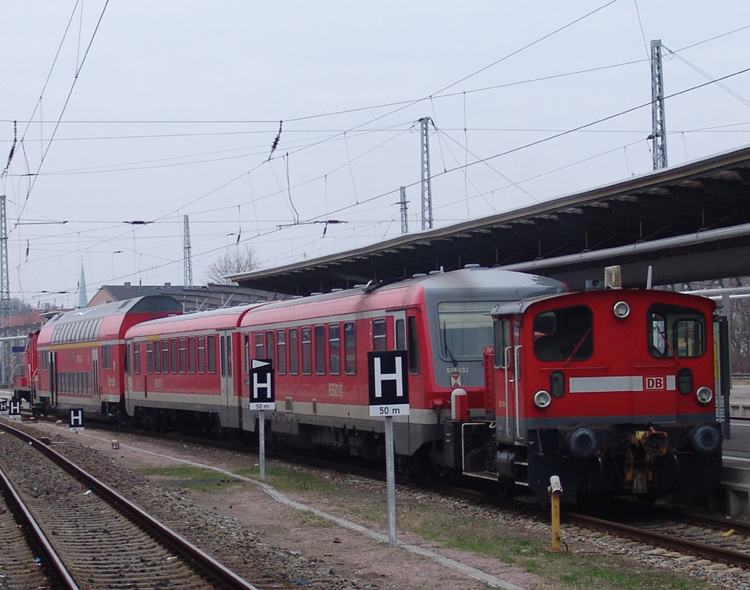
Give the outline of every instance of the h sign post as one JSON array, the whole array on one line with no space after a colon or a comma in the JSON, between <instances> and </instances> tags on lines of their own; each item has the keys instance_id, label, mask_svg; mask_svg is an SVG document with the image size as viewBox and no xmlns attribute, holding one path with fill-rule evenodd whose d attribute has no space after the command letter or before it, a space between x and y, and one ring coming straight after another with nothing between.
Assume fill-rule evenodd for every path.
<instances>
[{"instance_id":1,"label":"h sign post","mask_svg":"<svg viewBox=\"0 0 750 590\"><path fill-rule=\"evenodd\" d=\"M250 370L251 384L250 391L249 409L259 411L259 476L261 481L265 481L265 410L275 410L274 377L275 373L271 359L252 359Z\"/></svg>"},{"instance_id":2,"label":"h sign post","mask_svg":"<svg viewBox=\"0 0 750 590\"><path fill-rule=\"evenodd\" d=\"M389 542L390 547L397 547L396 534L395 468L395 461L393 427L393 416L409 416L407 357L406 351L368 351L369 405L369 413L371 417L383 416L385 420L385 438Z\"/></svg>"},{"instance_id":3,"label":"h sign post","mask_svg":"<svg viewBox=\"0 0 750 590\"><path fill-rule=\"evenodd\" d=\"M69 409L69 432L79 432L84 430L83 410L81 407L76 409Z\"/></svg>"}]
</instances>

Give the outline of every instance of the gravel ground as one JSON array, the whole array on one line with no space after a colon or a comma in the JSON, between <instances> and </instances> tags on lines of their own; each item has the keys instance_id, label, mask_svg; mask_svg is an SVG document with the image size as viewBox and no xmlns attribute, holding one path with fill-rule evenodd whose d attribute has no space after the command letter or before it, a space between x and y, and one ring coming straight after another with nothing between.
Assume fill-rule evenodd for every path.
<instances>
[{"instance_id":1,"label":"gravel ground","mask_svg":"<svg viewBox=\"0 0 750 590\"><path fill-rule=\"evenodd\" d=\"M361 533L340 526L323 517L278 502L259 485L239 482L229 485L229 477L220 476L203 486L188 481L175 483L174 478L137 475L149 468L174 467L176 458L231 471L254 468L257 456L118 434L120 448L115 450L107 433L91 430L78 434L69 433L66 428L42 423L33 426L39 436L50 436L54 448L79 463L239 573L248 568L279 574L296 585L330 589L433 590L437 582L442 590L477 590L489 587L465 573L400 548L392 548ZM561 588L634 588L615 579L588 581L569 578L570 562L564 560L541 571L522 558L510 556L512 563L447 546L404 529L423 530L443 523L458 531L461 523L482 522L482 527L515 547L533 543L549 546L550 532L548 524L453 499L436 498L418 491L398 487L399 542L417 546L479 570L515 586L529 590ZM568 526L562 536L576 562L590 562L594 568L603 565L652 580L672 573L680 577L686 588L728 588L750 590L750 573L645 546ZM386 535L385 484L296 466L286 467L303 475L298 486L283 490L283 494L292 500ZM309 472L327 484L321 490L307 484ZM270 481L276 464L269 462L267 466ZM555 580L566 575L566 586ZM96 449L95 453L80 446Z\"/></svg>"}]
</instances>

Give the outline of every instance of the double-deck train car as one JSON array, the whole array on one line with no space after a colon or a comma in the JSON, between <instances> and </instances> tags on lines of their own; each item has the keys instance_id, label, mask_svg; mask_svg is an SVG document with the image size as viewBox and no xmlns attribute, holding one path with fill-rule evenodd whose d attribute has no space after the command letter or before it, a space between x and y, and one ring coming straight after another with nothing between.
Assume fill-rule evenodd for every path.
<instances>
[{"instance_id":1,"label":"double-deck train car","mask_svg":"<svg viewBox=\"0 0 750 590\"><path fill-rule=\"evenodd\" d=\"M487 417L483 420L449 421L446 425L447 464L462 467L463 473L498 480L506 486L523 485L544 498L552 475L560 476L564 491L563 500L575 502L578 492L633 494L646 501L673 491L687 498L707 496L720 481L722 436L715 410L716 379L714 365L713 302L705 298L653 290L610 290L586 292L499 304L492 311L495 323L495 350L487 352Z\"/></svg>"},{"instance_id":2,"label":"double-deck train car","mask_svg":"<svg viewBox=\"0 0 750 590\"><path fill-rule=\"evenodd\" d=\"M55 316L42 327L37 338L38 369L39 381L32 403L39 412L45 413L51 409L67 410L73 408L81 408L86 412L95 412L118 419L122 407L125 388L125 365L127 358L125 354L124 337L128 328L145 320L182 313L182 307L173 297L153 295L81 309Z\"/></svg>"}]
</instances>

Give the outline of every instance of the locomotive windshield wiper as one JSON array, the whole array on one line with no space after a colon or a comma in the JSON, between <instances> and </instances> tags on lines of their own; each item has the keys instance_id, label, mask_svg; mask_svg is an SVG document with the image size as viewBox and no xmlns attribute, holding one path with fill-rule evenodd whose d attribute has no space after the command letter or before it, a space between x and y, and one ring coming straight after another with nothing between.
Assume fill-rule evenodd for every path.
<instances>
[{"instance_id":1,"label":"locomotive windshield wiper","mask_svg":"<svg viewBox=\"0 0 750 590\"><path fill-rule=\"evenodd\" d=\"M441 332L444 350L449 357L455 368L457 365L457 361L451 351L448 345L447 338L447 334L446 325L444 321L441 330Z\"/></svg>"}]
</instances>

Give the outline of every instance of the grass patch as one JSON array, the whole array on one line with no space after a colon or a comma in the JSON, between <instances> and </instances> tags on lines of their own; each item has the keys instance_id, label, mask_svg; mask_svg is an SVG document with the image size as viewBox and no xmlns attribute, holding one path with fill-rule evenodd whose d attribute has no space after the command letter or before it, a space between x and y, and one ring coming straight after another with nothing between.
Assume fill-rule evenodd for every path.
<instances>
[{"instance_id":1,"label":"grass patch","mask_svg":"<svg viewBox=\"0 0 750 590\"><path fill-rule=\"evenodd\" d=\"M298 470L281 466L265 467L266 482L283 492L296 492L303 491L326 496L341 493L341 486L323 477L316 476L303 470ZM259 477L259 467L254 467L236 470L237 475L255 478Z\"/></svg>"},{"instance_id":2,"label":"grass patch","mask_svg":"<svg viewBox=\"0 0 750 590\"><path fill-rule=\"evenodd\" d=\"M533 574L558 582L560 588L593 590L606 589L631 590L696 590L709 588L705 583L674 575L658 573L645 566L634 566L613 555L569 552L551 553L548 545L519 536L515 538L508 536L507 529L495 532L491 523L471 518L463 519L447 514L436 517L432 511L428 519L427 513L418 507L406 506L399 512L398 529L411 531L440 544L518 566Z\"/></svg>"},{"instance_id":3,"label":"grass patch","mask_svg":"<svg viewBox=\"0 0 750 590\"><path fill-rule=\"evenodd\" d=\"M240 483L225 475L208 469L186 466L172 466L161 468L147 468L139 471L146 476L162 478L166 479L168 484L177 487L190 489L203 492L210 492L222 490L227 486Z\"/></svg>"}]
</instances>

